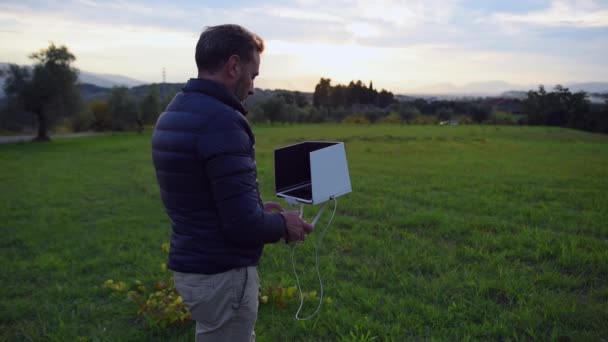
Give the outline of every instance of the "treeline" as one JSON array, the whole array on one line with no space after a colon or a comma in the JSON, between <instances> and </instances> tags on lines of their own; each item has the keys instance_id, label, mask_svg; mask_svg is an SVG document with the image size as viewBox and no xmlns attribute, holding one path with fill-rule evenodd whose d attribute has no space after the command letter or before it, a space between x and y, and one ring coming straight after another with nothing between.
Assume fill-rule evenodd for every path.
<instances>
[{"instance_id":1,"label":"treeline","mask_svg":"<svg viewBox=\"0 0 608 342\"><path fill-rule=\"evenodd\" d=\"M541 85L538 90L530 90L524 99L492 97L480 98L463 98L455 100L440 100L436 98L419 98L407 97L397 100L392 93L383 90L379 92L374 89L372 83L368 86L363 85L361 81L350 82L348 86L338 85L332 87L330 79L321 78L312 95L312 101L306 101L306 96L298 92L281 91L257 101L251 106L249 120L256 122L272 123L303 122L338 122L367 124L380 123L403 124L487 124L514 125L542 125L566 127L596 132L608 133L608 94L604 95L606 101L602 103L591 103L588 94L584 92L573 93L558 84L550 93Z\"/></svg>"},{"instance_id":2,"label":"treeline","mask_svg":"<svg viewBox=\"0 0 608 342\"><path fill-rule=\"evenodd\" d=\"M72 65L76 58L65 46L56 46L52 44L47 48L29 55L34 62L34 67L22 67L12 64L6 69L0 71L6 78L4 88L7 96L0 110L0 130L20 131L28 127L38 127L36 141L49 141L49 130L56 127L64 131L78 132L91 130L102 131L143 130L144 125L153 125L173 94L167 94L168 89L175 90L175 86L161 89L165 96L161 96L159 85L129 88L123 87L115 87L110 90L94 86L77 84L78 72ZM88 101L84 98L95 98L96 100Z\"/></svg>"},{"instance_id":3,"label":"treeline","mask_svg":"<svg viewBox=\"0 0 608 342\"><path fill-rule=\"evenodd\" d=\"M520 100L496 99L445 100L414 98L396 99L392 93L385 90L377 91L371 81L367 87L360 81L352 81L347 85L331 86L331 79L321 78L316 86L311 100L305 101L307 97L298 92L280 91L272 96L265 96L263 100L256 100L250 110L250 121L267 123L308 122L316 123L327 122L338 122L368 124L376 123L421 124L437 124L442 122L477 123L489 122L503 124L515 124L519 118Z\"/></svg>"},{"instance_id":4,"label":"treeline","mask_svg":"<svg viewBox=\"0 0 608 342\"><path fill-rule=\"evenodd\" d=\"M246 106L249 110L248 120L259 123L309 123L338 122L364 124L382 123L399 124L501 124L544 125L568 127L590 131L608 133L608 94L603 104L591 103L587 94L583 92L572 93L568 89L558 85L551 91L546 91L544 87L529 91L524 99L500 98L481 98L450 100L441 100L434 98L395 97L390 91L374 89L372 81L367 86L360 81L352 81L347 85L332 85L330 78L321 78L312 94L285 90L275 91L261 90L247 101ZM154 125L158 117L181 85L153 85L130 88L116 86L110 90L93 86L85 86L77 84L78 70L72 67L75 57L65 46L58 47L52 44L47 48L34 53L30 56L35 63L33 68L11 65L3 73L6 78L4 88L7 95L0 111L0 130L20 131L25 127L38 127L37 140L43 141L48 140L48 130L55 126L74 132L90 130L142 130L145 125Z\"/></svg>"},{"instance_id":5,"label":"treeline","mask_svg":"<svg viewBox=\"0 0 608 342\"><path fill-rule=\"evenodd\" d=\"M154 125L162 110L167 106L169 99L161 97L159 89L159 85L154 84L147 87L147 93L139 101L136 96L131 95L129 89L125 87L113 87L111 93L107 100L102 99L91 102L86 106L82 114L88 120L83 122L80 126L83 130L90 129L97 131L120 131L136 129L141 131L145 125Z\"/></svg>"},{"instance_id":6,"label":"treeline","mask_svg":"<svg viewBox=\"0 0 608 342\"><path fill-rule=\"evenodd\" d=\"M321 78L319 82L315 87L313 98L313 105L316 107L350 107L354 105L373 105L381 108L385 108L389 105L395 102L394 95L390 92L383 89L379 92L373 88L373 84L371 80L368 88L359 79L357 82L351 81L347 86L341 85L332 86L330 79Z\"/></svg>"},{"instance_id":7,"label":"treeline","mask_svg":"<svg viewBox=\"0 0 608 342\"><path fill-rule=\"evenodd\" d=\"M526 116L526 124L535 125L542 125L566 127L596 132L608 133L608 94L604 95L605 100L605 104L592 104L588 99L588 94L584 92L571 93L567 88L557 85L552 92L548 92L541 85L537 91L529 91L526 98L523 102L523 109Z\"/></svg>"},{"instance_id":8,"label":"treeline","mask_svg":"<svg viewBox=\"0 0 608 342\"><path fill-rule=\"evenodd\" d=\"M247 101L252 103L249 119L255 122L264 122L268 123L281 122L315 123L324 122L340 122L350 116L355 115L360 115L368 117L373 121L377 118L383 117L390 112L389 106L397 104L394 94L385 90L377 91L373 86L373 81L367 86L360 81L352 81L347 85L340 85L332 86L330 78L321 78L316 86L310 100L304 93L281 90L269 97L267 96L262 100Z\"/></svg>"}]
</instances>

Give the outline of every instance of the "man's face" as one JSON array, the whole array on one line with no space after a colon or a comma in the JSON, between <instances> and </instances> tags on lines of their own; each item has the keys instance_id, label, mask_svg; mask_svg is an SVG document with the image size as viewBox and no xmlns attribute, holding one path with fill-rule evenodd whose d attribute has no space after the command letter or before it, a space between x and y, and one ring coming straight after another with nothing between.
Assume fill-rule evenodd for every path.
<instances>
[{"instance_id":1,"label":"man's face","mask_svg":"<svg viewBox=\"0 0 608 342\"><path fill-rule=\"evenodd\" d=\"M241 71L240 76L236 83L235 88L235 94L239 99L239 100L243 101L250 95L254 95L254 81L255 77L259 74L260 58L259 52L255 51L253 57L251 61L247 63L241 63Z\"/></svg>"}]
</instances>

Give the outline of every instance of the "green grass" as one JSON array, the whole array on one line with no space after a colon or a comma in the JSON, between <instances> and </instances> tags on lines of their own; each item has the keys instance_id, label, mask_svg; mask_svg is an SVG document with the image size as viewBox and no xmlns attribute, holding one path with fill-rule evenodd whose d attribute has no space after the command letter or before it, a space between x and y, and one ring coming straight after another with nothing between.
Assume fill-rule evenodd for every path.
<instances>
[{"instance_id":1,"label":"green grass","mask_svg":"<svg viewBox=\"0 0 608 342\"><path fill-rule=\"evenodd\" d=\"M304 125L296 126L254 127L261 187L265 200L273 200L272 149L306 139L340 140L346 143L353 193L339 199L337 214L320 251L321 272L331 304L325 304L317 317L307 322L295 322L296 300L283 309L271 304L261 305L256 332L259 341L318 340L364 341L369 340L552 340L568 338L581 341L608 340L608 137L559 128L472 126L465 127ZM153 328L135 315L138 307L121 296L112 295L101 286L107 278L132 282L137 278L148 285L168 275L160 268L166 257L159 246L170 239L170 226L161 203L151 162L150 135L124 134L74 139L58 139L49 144L28 143L0 145L0 298L0 340L93 340L110 341L193 340L193 324L163 330ZM267 246L259 270L263 287L294 286L289 247L279 244ZM304 291L317 290L312 237L296 254ZM313 312L317 302L307 300L303 316Z\"/></svg>"}]
</instances>

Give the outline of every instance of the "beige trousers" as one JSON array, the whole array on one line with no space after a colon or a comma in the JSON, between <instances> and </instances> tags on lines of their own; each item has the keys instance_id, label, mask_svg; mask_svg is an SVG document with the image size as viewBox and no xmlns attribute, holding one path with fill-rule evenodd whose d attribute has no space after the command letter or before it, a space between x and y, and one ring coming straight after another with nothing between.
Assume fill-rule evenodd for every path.
<instances>
[{"instance_id":1,"label":"beige trousers","mask_svg":"<svg viewBox=\"0 0 608 342\"><path fill-rule=\"evenodd\" d=\"M196 342L205 341L255 341L254 327L257 318L258 304L259 277L255 266L232 269L223 273L209 275L174 272L175 285L178 292L188 307L192 317L196 322Z\"/></svg>"}]
</instances>

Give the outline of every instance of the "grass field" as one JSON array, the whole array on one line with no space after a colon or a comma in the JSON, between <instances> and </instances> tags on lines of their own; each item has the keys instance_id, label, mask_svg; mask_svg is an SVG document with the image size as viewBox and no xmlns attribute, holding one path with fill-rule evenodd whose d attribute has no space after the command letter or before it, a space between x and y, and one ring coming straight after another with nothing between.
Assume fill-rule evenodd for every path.
<instances>
[{"instance_id":1,"label":"grass field","mask_svg":"<svg viewBox=\"0 0 608 342\"><path fill-rule=\"evenodd\" d=\"M317 317L304 323L293 320L298 301L290 301L285 309L270 303L261 306L256 330L258 341L320 340L324 341L409 340L553 340L608 341L608 137L552 127L442 126L307 126L254 127L260 178L264 200L273 200L272 148L308 139L345 141L354 193L339 199L337 214L320 251L321 271L330 303L325 304ZM0 340L117 341L193 341L193 325L158 330L136 316L138 306L100 286L108 279L151 283L168 275L160 268L166 257L160 247L170 236L169 222L162 207L152 165L149 134L130 134L72 139L58 139L49 144L28 143L0 145ZM295 286L289 249L284 243L266 247L259 271L263 288ZM314 270L313 234L298 252L298 265L305 291L318 290ZM307 301L303 315L313 311L317 302Z\"/></svg>"}]
</instances>

